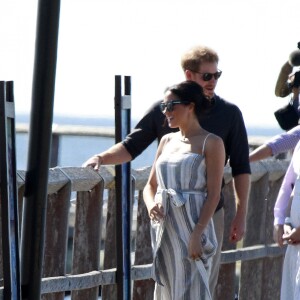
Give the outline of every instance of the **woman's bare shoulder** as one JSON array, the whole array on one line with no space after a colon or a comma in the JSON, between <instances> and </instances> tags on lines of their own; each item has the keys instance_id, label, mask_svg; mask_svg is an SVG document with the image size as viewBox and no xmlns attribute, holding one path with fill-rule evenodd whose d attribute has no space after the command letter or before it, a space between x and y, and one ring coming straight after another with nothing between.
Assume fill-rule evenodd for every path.
<instances>
[{"instance_id":1,"label":"woman's bare shoulder","mask_svg":"<svg viewBox=\"0 0 300 300\"><path fill-rule=\"evenodd\" d=\"M212 133L208 133L206 140L206 144L205 142L207 148L211 148L211 149L215 147L216 147L220 148L218 147L224 148L224 144L222 138L217 135Z\"/></svg>"}]
</instances>

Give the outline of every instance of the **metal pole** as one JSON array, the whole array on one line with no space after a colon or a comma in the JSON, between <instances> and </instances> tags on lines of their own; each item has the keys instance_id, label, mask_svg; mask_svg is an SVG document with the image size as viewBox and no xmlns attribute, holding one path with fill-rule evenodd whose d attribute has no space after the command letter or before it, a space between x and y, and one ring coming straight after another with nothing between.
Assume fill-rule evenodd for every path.
<instances>
[{"instance_id":1,"label":"metal pole","mask_svg":"<svg viewBox=\"0 0 300 300\"><path fill-rule=\"evenodd\" d=\"M22 250L21 255L22 269L21 273L22 291L22 299L37 300L41 299L41 284L44 248L44 235L46 211L48 176L50 156L54 98L58 35L59 24L60 0L39 0L38 7L37 27L36 32L35 57L32 92L32 106L29 135L29 143L27 169L25 184L22 235Z\"/></svg>"},{"instance_id":2,"label":"metal pole","mask_svg":"<svg viewBox=\"0 0 300 300\"><path fill-rule=\"evenodd\" d=\"M21 299L20 267L19 254L19 237L18 214L18 195L17 191L16 158L15 135L15 124L14 120L15 116L14 110L13 87L13 81L8 82L0 81L0 133L2 146L0 152L1 196L1 206L2 238L3 269L4 291L4 299L8 299L17 300Z\"/></svg>"},{"instance_id":3,"label":"metal pole","mask_svg":"<svg viewBox=\"0 0 300 300\"><path fill-rule=\"evenodd\" d=\"M116 174L116 224L117 231L116 235L117 251L117 275L118 299L122 299L127 300L131 299L131 242L130 244L131 220L130 211L132 195L131 188L131 162L115 166ZM115 76L115 126L116 130L115 134L117 143L124 139L126 135L130 132L130 110L131 106L130 99L131 86L130 81L130 77L126 75L125 82L125 96L122 96L121 76Z\"/></svg>"}]
</instances>

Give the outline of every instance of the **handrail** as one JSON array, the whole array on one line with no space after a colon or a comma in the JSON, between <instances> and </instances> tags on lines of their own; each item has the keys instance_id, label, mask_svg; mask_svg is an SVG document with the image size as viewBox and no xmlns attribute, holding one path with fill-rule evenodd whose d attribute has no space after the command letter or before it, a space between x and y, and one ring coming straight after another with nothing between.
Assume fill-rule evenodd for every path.
<instances>
[{"instance_id":1,"label":"handrail","mask_svg":"<svg viewBox=\"0 0 300 300\"><path fill-rule=\"evenodd\" d=\"M113 230L111 224L114 219L114 166L102 166L98 174L89 168L67 167L58 167L49 169L48 195L50 215L58 214L56 210L64 207L63 215L67 213L70 200L67 196L76 192L78 212L68 219L74 220L74 229L67 231L72 232L73 244L73 270L71 274L63 273L55 273L43 277L41 287L42 293L56 292L60 294L67 290L73 290L71 299L95 299L99 285L102 285L102 300L110 299L114 293L114 284L115 280ZM280 269L285 248L279 248L273 242L271 231L273 227L272 210L277 193L290 160L269 159L251 164L251 191L248 210L247 231L244 239L242 248L236 249L233 244L228 243L225 235L221 260L220 281L217 289L222 291L222 295L227 299L233 298L236 262L241 261L240 286L239 300L246 300L249 294L245 295L244 290L249 290L249 286L254 285L247 275L265 268L267 273L270 268L269 263L279 271L275 282L270 283L268 278L263 278L262 270L256 278L255 287L251 287L251 292L263 295L261 285L274 296L280 288ZM147 243L148 217L141 196L141 192L147 181L151 167L147 167L132 170L132 176L135 181L135 191L139 193L137 222L141 229L135 230L136 240L136 254L135 261L132 267L132 278L135 282L133 299L151 299L151 293L154 282L147 280L151 274L151 244ZM58 151L60 137L67 135L82 135L114 137L114 127L80 126L58 125L54 124L52 130L53 136L58 142L54 151ZM225 189L225 199L233 198L231 169L227 165L224 169ZM90 245L91 241L99 238L105 242L104 254L109 252L110 256L104 256L104 266L102 270L99 266L100 260L97 245ZM26 171L17 171L20 212L22 208L22 200ZM103 223L103 191L108 192L107 210L110 217L106 227L106 231L102 231ZM234 206L232 201L226 201L225 214L226 228L230 228L228 224L233 216ZM48 232L50 238L55 234L66 231L61 225L55 225L55 221L59 222L60 217L52 219L54 227ZM249 137L249 147L255 148L270 137ZM16 125L16 133L28 133L28 125L20 123ZM51 266L56 258L50 256L46 266ZM88 258L87 249L92 246L93 256ZM101 232L106 232L106 237L101 237ZM64 248L63 238L59 247ZM0 287L0 300L2 299L2 291ZM256 228L251 227L252 223L256 223ZM256 207L260 207L259 214Z\"/></svg>"}]
</instances>

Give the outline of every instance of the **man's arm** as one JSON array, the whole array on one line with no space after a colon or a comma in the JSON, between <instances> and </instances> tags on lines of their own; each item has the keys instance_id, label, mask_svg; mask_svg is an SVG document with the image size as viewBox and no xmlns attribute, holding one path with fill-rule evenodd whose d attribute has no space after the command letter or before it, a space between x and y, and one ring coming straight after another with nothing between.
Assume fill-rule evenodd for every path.
<instances>
[{"instance_id":1,"label":"man's arm","mask_svg":"<svg viewBox=\"0 0 300 300\"><path fill-rule=\"evenodd\" d=\"M170 132L170 128L167 126L163 126L165 117L161 112L159 108L159 102L155 102L152 106L138 123L132 132L121 142L116 144L105 151L101 153L95 155L89 158L82 166L86 167L90 166L97 170L99 169L101 165L113 164L114 165L124 163L130 161L139 155L156 139L160 139L166 133Z\"/></svg>"},{"instance_id":2,"label":"man's arm","mask_svg":"<svg viewBox=\"0 0 300 300\"><path fill-rule=\"evenodd\" d=\"M278 76L278 77L275 88L275 95L278 97L284 97L288 96L291 92L291 89L289 88L288 81L288 76L292 73L293 69L293 68L287 61L282 67Z\"/></svg>"},{"instance_id":3,"label":"man's arm","mask_svg":"<svg viewBox=\"0 0 300 300\"><path fill-rule=\"evenodd\" d=\"M299 125L286 132L285 132L279 135L277 135L264 144L259 147L250 153L249 158L250 162L252 162L263 159L269 157L273 155L277 155L288 151L294 149L300 139L300 125Z\"/></svg>"},{"instance_id":4,"label":"man's arm","mask_svg":"<svg viewBox=\"0 0 300 300\"><path fill-rule=\"evenodd\" d=\"M132 157L122 143L117 143L105 151L101 153L95 155L91 157L85 162L84 162L82 166L86 167L90 166L97 170L99 169L101 165L107 165L109 164L116 165L127 162L132 160Z\"/></svg>"},{"instance_id":5,"label":"man's arm","mask_svg":"<svg viewBox=\"0 0 300 300\"><path fill-rule=\"evenodd\" d=\"M235 193L236 213L231 225L229 238L231 242L236 242L242 239L245 232L246 222L247 208L250 186L250 178L251 170L249 160L249 146L248 142L247 133L241 111L238 109L235 114L233 120L232 124L234 124L231 130L230 139L230 150L229 154L230 158L230 165L232 169L233 184Z\"/></svg>"},{"instance_id":6,"label":"man's arm","mask_svg":"<svg viewBox=\"0 0 300 300\"><path fill-rule=\"evenodd\" d=\"M230 239L232 242L236 242L242 239L245 232L248 201L250 188L250 174L241 174L236 176L235 176L233 181L234 185L235 192L236 206L236 213L235 217L232 222L231 227L230 235Z\"/></svg>"},{"instance_id":7,"label":"man's arm","mask_svg":"<svg viewBox=\"0 0 300 300\"><path fill-rule=\"evenodd\" d=\"M263 144L251 152L249 156L249 161L252 162L253 162L264 159L273 155L271 147L270 148L267 144Z\"/></svg>"},{"instance_id":8,"label":"man's arm","mask_svg":"<svg viewBox=\"0 0 300 300\"><path fill-rule=\"evenodd\" d=\"M160 102L156 102L147 112L144 116L138 123L134 129L122 142L122 143L132 157L133 160L144 151L154 140L158 139L158 143L162 137L167 133L171 132L172 130L165 122L165 117L160 110L159 105Z\"/></svg>"}]
</instances>

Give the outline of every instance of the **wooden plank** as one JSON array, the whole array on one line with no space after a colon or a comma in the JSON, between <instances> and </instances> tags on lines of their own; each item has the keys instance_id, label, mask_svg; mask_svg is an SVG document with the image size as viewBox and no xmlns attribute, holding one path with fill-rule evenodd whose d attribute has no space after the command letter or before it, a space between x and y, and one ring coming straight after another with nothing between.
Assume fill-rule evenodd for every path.
<instances>
[{"instance_id":1,"label":"wooden plank","mask_svg":"<svg viewBox=\"0 0 300 300\"><path fill-rule=\"evenodd\" d=\"M109 269L111 270L97 271L93 271L85 273L74 275L69 275L53 277L43 278L41 286L42 294L74 290L80 290L91 289L97 287L101 285L105 285L114 284L116 280L115 276L116 272L116 269ZM90 299L88 298L81 298L84 299Z\"/></svg>"},{"instance_id":2,"label":"wooden plank","mask_svg":"<svg viewBox=\"0 0 300 300\"><path fill-rule=\"evenodd\" d=\"M259 245L251 246L233 250L223 251L221 257L221 262L222 264L226 264L235 262L240 261L244 261L242 262L268 257L270 258L284 255L286 248L286 246L285 246L281 248L276 245L278 244L273 244L269 245Z\"/></svg>"},{"instance_id":3,"label":"wooden plank","mask_svg":"<svg viewBox=\"0 0 300 300\"><path fill-rule=\"evenodd\" d=\"M67 249L68 231L68 219L70 203L71 187L71 182L70 182L62 188L58 193L48 195L47 202L45 237L45 245L43 265L43 277L63 276L66 272ZM54 295L56 300L64 300L64 293ZM53 299L52 295L45 295L42 300Z\"/></svg>"},{"instance_id":4,"label":"wooden plank","mask_svg":"<svg viewBox=\"0 0 300 300\"><path fill-rule=\"evenodd\" d=\"M103 201L103 182L100 182L91 192L77 192L76 209L76 219L74 231L73 257L72 264L72 274L79 274L95 270L99 270L100 266L100 252L101 230L101 225ZM82 291L72 290L72 300L81 299L98 299L98 293L99 295L98 287L93 288Z\"/></svg>"},{"instance_id":5,"label":"wooden plank","mask_svg":"<svg viewBox=\"0 0 300 300\"><path fill-rule=\"evenodd\" d=\"M247 216L247 230L243 242L243 246L246 247L259 244L263 244L265 241L265 237L266 215L267 203L265 200L268 192L269 174L267 173L257 181L251 184L251 189L249 199L248 211ZM245 300L253 299L257 300L261 299L262 283L263 258L260 259L243 261L241 265L240 280L240 285L239 300Z\"/></svg>"},{"instance_id":6,"label":"wooden plank","mask_svg":"<svg viewBox=\"0 0 300 300\"><path fill-rule=\"evenodd\" d=\"M229 237L230 233L231 223L235 215L235 201L233 189L233 183L231 179L223 188L224 202L224 235L223 240L222 251L232 250L236 248L236 244L230 242ZM234 262L223 265L220 266L219 276L216 288L215 295L216 299L220 300L229 299L234 299L235 291L235 268L236 270L235 262ZM231 177L231 172L228 172L230 175Z\"/></svg>"},{"instance_id":7,"label":"wooden plank","mask_svg":"<svg viewBox=\"0 0 300 300\"><path fill-rule=\"evenodd\" d=\"M110 269L99 271L93 271L85 273L74 275L69 275L43 278L41 288L42 286L42 294L58 292L73 290L82 290L90 288L107 285L112 285L116 283L116 268L112 268L114 269ZM132 280L140 280L150 278L151 274L151 270L152 264L140 266L132 266ZM1 287L0 289L0 295L1 293Z\"/></svg>"},{"instance_id":8,"label":"wooden plank","mask_svg":"<svg viewBox=\"0 0 300 300\"><path fill-rule=\"evenodd\" d=\"M147 264L152 263L153 259L151 243L150 230L150 221L147 209L142 196L142 191L139 192L138 205L137 225L136 240L136 245L135 260L134 264L139 265L143 265ZM133 285L133 300L149 300L153 299L154 286L154 282L150 276L141 281L135 281Z\"/></svg>"}]
</instances>

